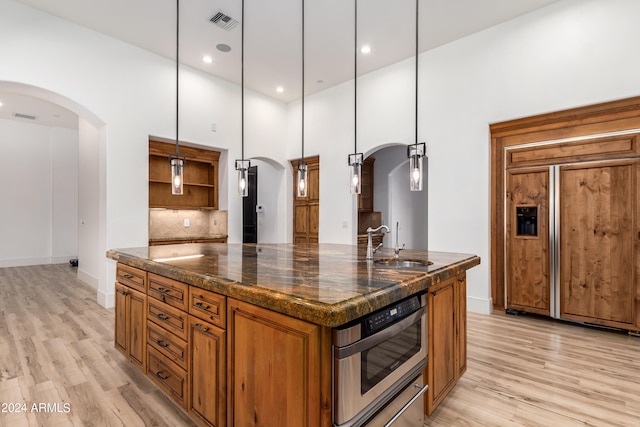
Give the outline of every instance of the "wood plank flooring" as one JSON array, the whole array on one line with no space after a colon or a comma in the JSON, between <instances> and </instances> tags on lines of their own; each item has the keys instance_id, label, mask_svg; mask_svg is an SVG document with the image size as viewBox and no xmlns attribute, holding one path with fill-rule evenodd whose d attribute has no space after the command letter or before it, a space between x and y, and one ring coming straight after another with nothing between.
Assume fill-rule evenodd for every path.
<instances>
[{"instance_id":1,"label":"wood plank flooring","mask_svg":"<svg viewBox=\"0 0 640 427\"><path fill-rule=\"evenodd\" d=\"M194 424L113 347L114 312L97 306L95 290L75 279L75 270L66 265L0 268L0 405L13 412L0 412L0 426L190 426ZM640 426L640 339L619 332L600 330L531 316L481 315L470 313L468 325L468 370L450 395L426 422L424 426Z\"/></svg>"}]
</instances>

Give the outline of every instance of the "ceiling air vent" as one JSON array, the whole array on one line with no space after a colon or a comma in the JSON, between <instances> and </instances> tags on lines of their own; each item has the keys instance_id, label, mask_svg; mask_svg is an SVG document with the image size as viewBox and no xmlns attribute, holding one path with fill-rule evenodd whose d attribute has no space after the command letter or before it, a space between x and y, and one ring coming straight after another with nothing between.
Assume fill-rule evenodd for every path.
<instances>
[{"instance_id":1,"label":"ceiling air vent","mask_svg":"<svg viewBox=\"0 0 640 427\"><path fill-rule=\"evenodd\" d=\"M211 18L210 17L210 22L214 23L217 26L227 31L229 31L236 26L239 22L233 18L227 15L220 10Z\"/></svg>"},{"instance_id":2,"label":"ceiling air vent","mask_svg":"<svg viewBox=\"0 0 640 427\"><path fill-rule=\"evenodd\" d=\"M31 115L27 114L18 113L14 113L14 117L24 119L32 120L36 120L36 116Z\"/></svg>"}]
</instances>

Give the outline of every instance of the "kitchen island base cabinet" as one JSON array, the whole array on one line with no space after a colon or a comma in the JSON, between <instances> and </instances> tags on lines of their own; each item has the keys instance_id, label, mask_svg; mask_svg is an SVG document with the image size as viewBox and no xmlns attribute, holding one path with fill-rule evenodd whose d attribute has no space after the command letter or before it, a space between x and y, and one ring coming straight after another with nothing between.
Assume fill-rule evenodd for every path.
<instances>
[{"instance_id":1,"label":"kitchen island base cabinet","mask_svg":"<svg viewBox=\"0 0 640 427\"><path fill-rule=\"evenodd\" d=\"M119 266L117 270L117 281L115 285L115 327L114 346L132 362L139 369L143 372L146 370L146 295L144 291L146 279L146 272L129 267Z\"/></svg>"},{"instance_id":2,"label":"kitchen island base cabinet","mask_svg":"<svg viewBox=\"0 0 640 427\"><path fill-rule=\"evenodd\" d=\"M427 378L429 386L426 396L425 415L429 416L446 397L466 369L466 280L464 274L449 279L428 289L428 355Z\"/></svg>"},{"instance_id":3,"label":"kitchen island base cabinet","mask_svg":"<svg viewBox=\"0 0 640 427\"><path fill-rule=\"evenodd\" d=\"M189 368L190 378L190 391L191 401L189 413L194 421L201 426L212 427L221 427L225 425L226 419L226 331L190 315L190 330L189 341L191 345L191 356Z\"/></svg>"},{"instance_id":4,"label":"kitchen island base cabinet","mask_svg":"<svg viewBox=\"0 0 640 427\"><path fill-rule=\"evenodd\" d=\"M229 362L228 379L230 387L228 402L229 425L240 426L262 425L267 426L315 427L331 425L330 382L322 381L323 369L330 365L321 361L321 355L325 354L330 358L330 351L322 351L325 328L229 298L228 307L228 331L229 335L228 358ZM323 372L330 379L330 372Z\"/></svg>"}]
</instances>

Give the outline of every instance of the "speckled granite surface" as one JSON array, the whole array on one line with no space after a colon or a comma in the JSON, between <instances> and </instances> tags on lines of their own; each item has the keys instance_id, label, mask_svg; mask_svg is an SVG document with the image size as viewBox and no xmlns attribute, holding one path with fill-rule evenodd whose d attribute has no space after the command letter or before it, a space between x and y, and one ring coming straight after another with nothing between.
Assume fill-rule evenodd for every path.
<instances>
[{"instance_id":1,"label":"speckled granite surface","mask_svg":"<svg viewBox=\"0 0 640 427\"><path fill-rule=\"evenodd\" d=\"M326 244L295 245L285 244L183 244L110 250L106 256L122 263L181 281L278 312L328 327L339 326L408 296L427 289L431 285L463 272L481 263L478 256L466 254L406 250L401 252L401 259L427 259L433 263L428 267L387 267L365 260L366 248L348 245ZM375 254L376 259L393 257L393 249L381 249ZM167 260L174 257L198 256L194 258Z\"/></svg>"}]
</instances>

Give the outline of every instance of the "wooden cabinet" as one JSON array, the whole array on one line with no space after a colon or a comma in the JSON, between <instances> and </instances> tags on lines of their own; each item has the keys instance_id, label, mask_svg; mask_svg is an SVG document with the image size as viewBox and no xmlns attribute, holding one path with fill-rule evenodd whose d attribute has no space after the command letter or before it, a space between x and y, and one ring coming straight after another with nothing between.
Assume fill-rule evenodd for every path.
<instances>
[{"instance_id":1,"label":"wooden cabinet","mask_svg":"<svg viewBox=\"0 0 640 427\"><path fill-rule=\"evenodd\" d=\"M374 166L375 158L367 157L362 165L361 188L361 192L358 196L358 212L372 212L374 208Z\"/></svg>"},{"instance_id":2,"label":"wooden cabinet","mask_svg":"<svg viewBox=\"0 0 640 427\"><path fill-rule=\"evenodd\" d=\"M148 364L147 369L147 375L164 393L175 401L181 407L187 411L188 406L188 383L189 379L187 371L179 366L170 359L166 357L152 347L147 347Z\"/></svg>"},{"instance_id":3,"label":"wooden cabinet","mask_svg":"<svg viewBox=\"0 0 640 427\"><path fill-rule=\"evenodd\" d=\"M549 241L549 187L550 183L549 168L530 169L507 171L507 196L506 247L507 309L518 310L549 316L551 312L550 288L551 289ZM523 217L530 214L528 218Z\"/></svg>"},{"instance_id":4,"label":"wooden cabinet","mask_svg":"<svg viewBox=\"0 0 640 427\"><path fill-rule=\"evenodd\" d=\"M457 382L460 376L466 369L466 300L466 283L464 274L428 288L428 353L427 380L429 387L426 396L425 414L429 416L447 395Z\"/></svg>"},{"instance_id":5,"label":"wooden cabinet","mask_svg":"<svg viewBox=\"0 0 640 427\"><path fill-rule=\"evenodd\" d=\"M190 375L190 389L191 403L189 411L193 419L199 424L205 426L222 426L226 425L227 395L227 359L226 348L226 297L207 290L194 287L190 287L189 296L189 341L191 349L191 355L189 367Z\"/></svg>"},{"instance_id":6,"label":"wooden cabinet","mask_svg":"<svg viewBox=\"0 0 640 427\"><path fill-rule=\"evenodd\" d=\"M295 185L297 181L297 166L298 160L292 160L291 163L294 173L293 204L293 216L294 220L293 227L293 239L294 243L318 243L319 221L319 175L320 171L319 160L319 156L304 158L308 165L308 190L306 198L298 197Z\"/></svg>"},{"instance_id":7,"label":"wooden cabinet","mask_svg":"<svg viewBox=\"0 0 640 427\"><path fill-rule=\"evenodd\" d=\"M321 354L325 354L321 342L324 328L239 301L228 299L228 360L232 367L228 371L229 392L228 401L228 425L241 426L256 425L289 426L309 426L330 425L330 383L322 382L322 369ZM330 363L326 363L324 376L330 380ZM323 399L326 403L324 414L321 405ZM330 347L325 347L326 353L330 358ZM325 342L331 343L328 337Z\"/></svg>"},{"instance_id":8,"label":"wooden cabinet","mask_svg":"<svg viewBox=\"0 0 640 427\"><path fill-rule=\"evenodd\" d=\"M186 311L188 306L188 285L153 273L148 273L148 280L147 323L148 321L147 350L148 363L146 372L148 377L158 385L166 394L177 402L183 409L188 410L189 406L189 378L188 363L190 351L188 340L188 315Z\"/></svg>"},{"instance_id":9,"label":"wooden cabinet","mask_svg":"<svg viewBox=\"0 0 640 427\"><path fill-rule=\"evenodd\" d=\"M116 272L116 276L118 280L115 284L115 327L114 346L142 371L146 370L146 294L138 289L144 289L146 280L146 272L129 267L118 265Z\"/></svg>"},{"instance_id":10,"label":"wooden cabinet","mask_svg":"<svg viewBox=\"0 0 640 427\"><path fill-rule=\"evenodd\" d=\"M640 176L640 162L636 160L625 160L564 166L560 167L560 317L569 319L632 330L640 329L640 283L637 275L640 268L637 248L640 237L638 191L638 184Z\"/></svg>"},{"instance_id":11,"label":"wooden cabinet","mask_svg":"<svg viewBox=\"0 0 640 427\"><path fill-rule=\"evenodd\" d=\"M194 316L190 316L190 331L189 340L192 351L189 365L190 381L190 392L191 402L189 410L190 414L199 424L206 426L224 426L226 422L226 376L226 331Z\"/></svg>"},{"instance_id":12,"label":"wooden cabinet","mask_svg":"<svg viewBox=\"0 0 640 427\"><path fill-rule=\"evenodd\" d=\"M183 195L175 196L171 194L171 173L169 165L169 154L175 154L175 145L153 140L149 140L149 208L197 209L218 209L218 167L220 152L185 146L180 146L180 155L186 158L184 173Z\"/></svg>"}]
</instances>

